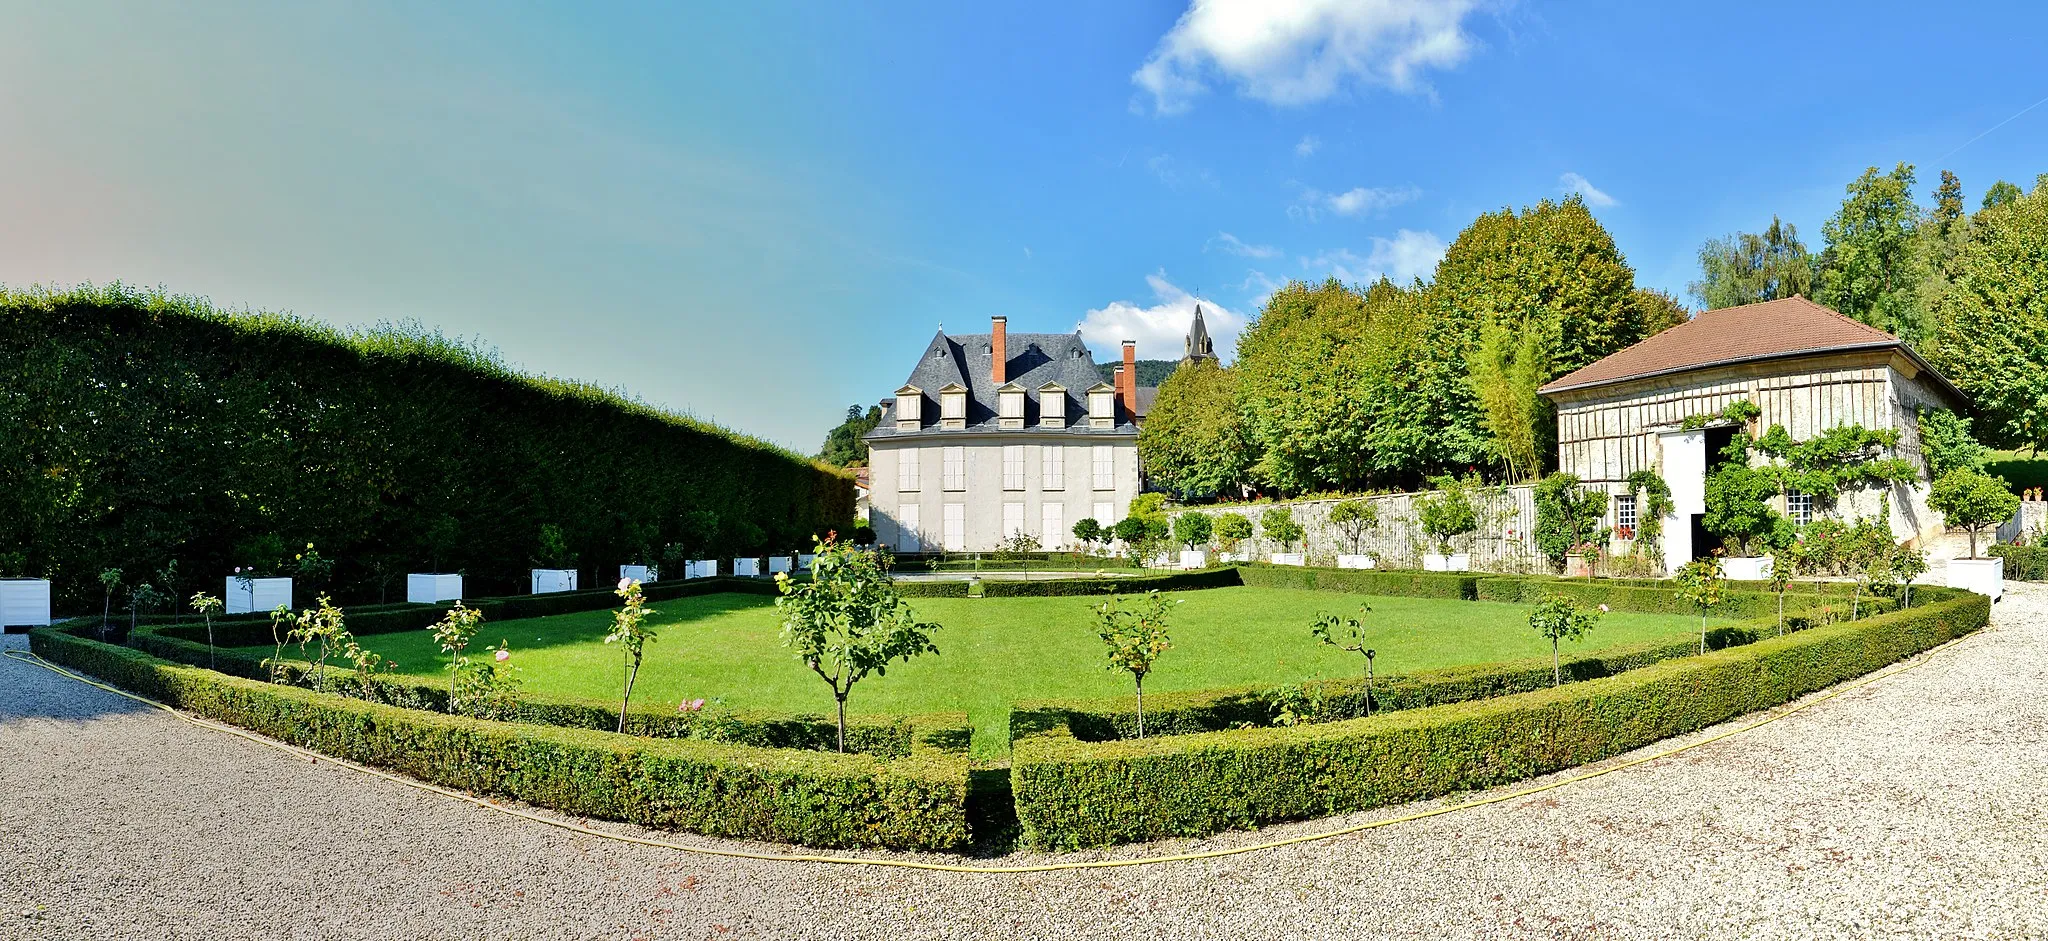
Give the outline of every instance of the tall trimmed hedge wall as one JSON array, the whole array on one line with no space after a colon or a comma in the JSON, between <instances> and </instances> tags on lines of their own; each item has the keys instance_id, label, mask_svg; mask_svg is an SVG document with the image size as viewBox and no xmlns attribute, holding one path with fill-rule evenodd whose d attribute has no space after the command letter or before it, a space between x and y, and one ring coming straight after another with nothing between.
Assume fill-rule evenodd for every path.
<instances>
[{"instance_id":1,"label":"tall trimmed hedge wall","mask_svg":"<svg viewBox=\"0 0 2048 941\"><path fill-rule=\"evenodd\" d=\"M685 540L685 513L711 510L719 523L705 548L721 555L805 546L812 534L851 527L854 509L852 478L771 445L649 407L589 386L523 375L465 345L418 332L346 334L288 315L223 313L202 302L115 288L0 294L0 570L4 574L54 578L61 608L99 607L98 572L123 567L134 585L176 558L185 584L172 586L180 598L199 588L218 593L238 542L273 535L287 548L312 542L338 563L330 587L349 599L401 596L407 571L466 571L475 594L510 594L532 564L541 524L559 524L585 570L603 576L647 547Z\"/></svg>"}]
</instances>

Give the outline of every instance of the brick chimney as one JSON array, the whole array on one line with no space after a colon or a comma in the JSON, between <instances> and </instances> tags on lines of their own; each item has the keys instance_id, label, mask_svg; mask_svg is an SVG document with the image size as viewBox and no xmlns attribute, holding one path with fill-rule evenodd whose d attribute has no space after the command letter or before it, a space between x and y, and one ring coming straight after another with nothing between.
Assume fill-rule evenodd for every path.
<instances>
[{"instance_id":1,"label":"brick chimney","mask_svg":"<svg viewBox=\"0 0 2048 941\"><path fill-rule=\"evenodd\" d=\"M1137 413L1135 340L1122 340L1122 363L1120 371L1119 393L1125 408L1135 421Z\"/></svg>"},{"instance_id":2,"label":"brick chimney","mask_svg":"<svg viewBox=\"0 0 2048 941\"><path fill-rule=\"evenodd\" d=\"M992 316L992 356L993 360L991 377L994 385L999 387L1007 382L1006 371L1006 316Z\"/></svg>"}]
</instances>

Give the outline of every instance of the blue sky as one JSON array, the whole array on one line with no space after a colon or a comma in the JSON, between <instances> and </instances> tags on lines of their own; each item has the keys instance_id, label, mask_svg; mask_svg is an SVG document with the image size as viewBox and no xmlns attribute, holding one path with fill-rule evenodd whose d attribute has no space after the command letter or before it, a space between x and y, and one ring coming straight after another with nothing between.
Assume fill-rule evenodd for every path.
<instances>
[{"instance_id":1,"label":"blue sky","mask_svg":"<svg viewBox=\"0 0 2048 941\"><path fill-rule=\"evenodd\" d=\"M935 328L981 332L995 313L1023 332L1083 330L1103 360L1129 335L1145 357L1172 357L1197 293L1224 347L1272 287L1290 278L1426 276L1441 248L1477 213L1583 190L1646 284L1683 294L1701 240L1785 217L1818 249L1820 225L1864 166L1916 163L1923 203L1943 167L1959 172L1972 203L1999 177L2024 184L2048 168L2048 104L2048 68L2039 50L2048 4L1672 4L1354 0L1348 3L682 4L5 4L0 56L0 283L132 282L351 325L406 319L488 341L527 369L597 382L810 452L849 402L869 403L894 390Z\"/></svg>"}]
</instances>

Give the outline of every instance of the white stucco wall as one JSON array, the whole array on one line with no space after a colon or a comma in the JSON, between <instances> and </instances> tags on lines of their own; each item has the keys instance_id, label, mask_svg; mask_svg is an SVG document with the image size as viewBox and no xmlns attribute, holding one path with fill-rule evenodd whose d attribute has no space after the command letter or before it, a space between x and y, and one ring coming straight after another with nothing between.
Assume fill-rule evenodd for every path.
<instances>
[{"instance_id":1,"label":"white stucco wall","mask_svg":"<svg viewBox=\"0 0 2048 941\"><path fill-rule=\"evenodd\" d=\"M950 439L941 434L896 441L871 441L870 523L882 545L901 551L993 551L1004 539L1005 504L1022 505L1023 530L1049 549L1070 544L1072 525L1084 518L1095 517L1106 526L1124 518L1140 486L1135 438L1127 435L977 435ZM1022 488L1005 488L1004 447L1022 446L1024 459ZM944 477L945 448L960 447L964 458L964 488L947 489ZM1093 471L1094 448L1110 447L1113 471L1109 488L1096 489ZM1055 448L1063 455L1060 487L1049 490L1044 477L1044 452ZM915 450L919 469L916 489L904 490L899 485L902 454ZM945 519L948 505L959 505L962 524L959 545L946 545ZM1046 534L1044 508L1049 503L1060 505L1060 532ZM916 506L916 541L905 542L905 506ZM1097 504L1109 504L1109 519L1098 518Z\"/></svg>"}]
</instances>

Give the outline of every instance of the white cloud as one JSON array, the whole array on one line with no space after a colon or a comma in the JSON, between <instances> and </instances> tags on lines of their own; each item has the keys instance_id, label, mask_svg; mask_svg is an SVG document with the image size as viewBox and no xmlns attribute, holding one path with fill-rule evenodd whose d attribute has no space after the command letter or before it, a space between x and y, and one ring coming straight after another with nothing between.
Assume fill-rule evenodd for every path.
<instances>
[{"instance_id":1,"label":"white cloud","mask_svg":"<svg viewBox=\"0 0 2048 941\"><path fill-rule=\"evenodd\" d=\"M1447 249L1446 243L1431 232L1400 229L1393 238L1373 237L1371 250L1364 257L1345 248L1326 251L1312 258L1302 258L1300 262L1303 268L1333 276L1346 283L1369 284L1384 276L1404 285L1416 278L1429 279Z\"/></svg>"},{"instance_id":2,"label":"white cloud","mask_svg":"<svg viewBox=\"0 0 2048 941\"><path fill-rule=\"evenodd\" d=\"M1203 250L1207 252L1213 245L1222 251L1242 257L1261 259L1278 258L1282 253L1279 249L1268 245L1247 244L1229 232L1220 232L1205 245Z\"/></svg>"},{"instance_id":3,"label":"white cloud","mask_svg":"<svg viewBox=\"0 0 2048 941\"><path fill-rule=\"evenodd\" d=\"M1321 140L1316 135L1305 135L1295 146L1294 151L1297 156L1305 158L1313 155L1321 146Z\"/></svg>"},{"instance_id":4,"label":"white cloud","mask_svg":"<svg viewBox=\"0 0 2048 941\"><path fill-rule=\"evenodd\" d=\"M1139 359L1178 359L1184 354L1184 342L1197 303L1201 304L1206 325L1219 355L1228 359L1247 318L1209 299L1198 299L1166 279L1163 270L1146 278L1157 302L1149 307L1119 300L1088 312L1076 327L1101 363L1121 357L1121 342L1126 339L1136 340Z\"/></svg>"},{"instance_id":5,"label":"white cloud","mask_svg":"<svg viewBox=\"0 0 2048 941\"><path fill-rule=\"evenodd\" d=\"M1450 69L1464 61L1474 45L1461 24L1479 0L1300 0L1286 4L1269 0L1195 0L1131 78L1151 98L1155 113L1182 113L1216 80L1236 85L1242 95L1276 105L1299 106L1327 99L1351 85L1384 87L1403 92L1429 91L1421 74L1430 69Z\"/></svg>"},{"instance_id":6,"label":"white cloud","mask_svg":"<svg viewBox=\"0 0 2048 941\"><path fill-rule=\"evenodd\" d=\"M1317 221L1325 212L1341 216L1356 217L1376 215L1419 198L1422 191L1411 185L1397 188L1356 187L1341 193L1327 193L1311 188L1303 188L1299 202L1288 208L1289 217L1309 221Z\"/></svg>"},{"instance_id":7,"label":"white cloud","mask_svg":"<svg viewBox=\"0 0 2048 941\"><path fill-rule=\"evenodd\" d=\"M1588 205L1598 207L1606 207L1615 205L1617 201L1608 194L1595 187L1587 178L1576 172L1566 172L1560 176L1560 187L1565 194L1577 193L1583 196Z\"/></svg>"}]
</instances>

